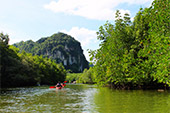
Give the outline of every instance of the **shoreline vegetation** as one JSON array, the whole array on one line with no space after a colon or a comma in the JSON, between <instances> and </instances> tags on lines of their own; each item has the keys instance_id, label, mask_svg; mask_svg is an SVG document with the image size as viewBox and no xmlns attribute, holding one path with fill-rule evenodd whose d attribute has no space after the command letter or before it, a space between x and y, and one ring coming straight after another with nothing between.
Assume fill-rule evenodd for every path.
<instances>
[{"instance_id":1,"label":"shoreline vegetation","mask_svg":"<svg viewBox=\"0 0 170 113\"><path fill-rule=\"evenodd\" d=\"M63 65L61 64L57 64L52 60L46 57L35 55L34 56L30 53L25 53L27 52L23 51L20 53L19 54L19 49L11 45L8 45L9 37L8 35L4 35L3 33L0 33L0 60L1 58L0 67L0 73L1 71L0 80L0 88L9 87L13 87L32 86L45 85L49 85L56 84L56 82L60 81L64 81L66 76L66 70L65 70Z\"/></svg>"},{"instance_id":2,"label":"shoreline vegetation","mask_svg":"<svg viewBox=\"0 0 170 113\"><path fill-rule=\"evenodd\" d=\"M120 89L170 89L170 16L168 12L170 12L170 2L167 0L154 0L152 4L149 8L140 9L134 18L133 23L131 20L129 14L126 14L122 17L119 11L116 12L116 19L114 25L108 22L99 28L99 31L97 32L98 40L101 40L100 48L94 51L90 50L89 51L91 58L91 62L95 65L92 67L88 70L84 70L83 74L77 74L79 75L73 74L69 75L66 79L75 80L79 83L79 82L86 83L94 83L100 86L109 86L113 88Z\"/></svg>"},{"instance_id":3,"label":"shoreline vegetation","mask_svg":"<svg viewBox=\"0 0 170 113\"><path fill-rule=\"evenodd\" d=\"M129 85L116 84L116 85L109 83L103 85L99 85L103 87L109 87L114 89L125 90L156 90L160 92L162 92L166 90L170 90L170 87L160 83L154 82L146 85L144 85L138 86L140 85L127 84ZM88 70L87 70L82 73L67 73L66 80L68 83L75 84L92 84L96 85L100 86L97 84L97 82L95 82L94 83L93 78L90 78L93 76L91 72L91 75L88 71L87 73ZM88 76L87 74L88 72Z\"/></svg>"},{"instance_id":4,"label":"shoreline vegetation","mask_svg":"<svg viewBox=\"0 0 170 113\"><path fill-rule=\"evenodd\" d=\"M44 85L54 85L58 81L62 81L66 80L70 82L75 81L77 82L75 83L96 84L99 86L109 86L116 89L157 89L163 91L166 89L170 89L170 14L169 16L170 8L170 4L169 0L154 0L152 4L149 8L140 9L136 15L133 21L131 21L129 14L126 14L122 17L119 11L116 12L116 19L114 25L107 21L104 25L100 27L97 33L98 38L101 42L99 49L93 51L89 49L91 63L94 65L88 69L84 69L83 73L68 73L62 64L56 64L53 60L36 55L34 57L32 54L24 52L19 53L19 49L9 44L8 46L9 36L2 33L0 33L0 67L1 71L0 80L0 87L6 87L31 86L39 84Z\"/></svg>"}]
</instances>

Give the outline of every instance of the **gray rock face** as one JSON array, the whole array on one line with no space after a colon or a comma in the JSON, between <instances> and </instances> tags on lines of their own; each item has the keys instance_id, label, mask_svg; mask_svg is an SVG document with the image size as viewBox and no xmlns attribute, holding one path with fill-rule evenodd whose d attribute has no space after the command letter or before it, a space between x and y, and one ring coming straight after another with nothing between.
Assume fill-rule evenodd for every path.
<instances>
[{"instance_id":1,"label":"gray rock face","mask_svg":"<svg viewBox=\"0 0 170 113\"><path fill-rule=\"evenodd\" d=\"M43 38L35 42L31 41L21 42L13 45L20 49L20 51L24 50L33 54L34 55L43 55L43 57L47 57L53 59L58 63L62 63L66 69L70 69L73 72L82 72L85 68L89 68L88 63L83 53L83 51L81 47L80 42L79 42L72 37L66 34L62 33L58 33L49 37ZM31 48L30 46L31 44Z\"/></svg>"}]
</instances>

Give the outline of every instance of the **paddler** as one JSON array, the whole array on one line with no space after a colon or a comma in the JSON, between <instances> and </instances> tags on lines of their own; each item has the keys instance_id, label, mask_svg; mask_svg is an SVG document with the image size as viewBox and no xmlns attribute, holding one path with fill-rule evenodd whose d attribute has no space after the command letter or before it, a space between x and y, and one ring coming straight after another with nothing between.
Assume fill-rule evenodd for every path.
<instances>
[{"instance_id":1,"label":"paddler","mask_svg":"<svg viewBox=\"0 0 170 113\"><path fill-rule=\"evenodd\" d=\"M60 81L54 86L57 87L63 87L63 86Z\"/></svg>"}]
</instances>

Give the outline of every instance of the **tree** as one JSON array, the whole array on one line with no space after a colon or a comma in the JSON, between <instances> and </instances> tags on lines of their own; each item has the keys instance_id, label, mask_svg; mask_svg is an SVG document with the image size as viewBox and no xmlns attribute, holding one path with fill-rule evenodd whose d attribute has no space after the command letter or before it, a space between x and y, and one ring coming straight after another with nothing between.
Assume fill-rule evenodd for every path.
<instances>
[{"instance_id":1,"label":"tree","mask_svg":"<svg viewBox=\"0 0 170 113\"><path fill-rule=\"evenodd\" d=\"M13 46L9 45L8 44L8 39L9 41L8 35L4 35L2 32L0 35L0 52L1 52L0 56L1 62L0 61L1 77L0 75L1 81L1 87L7 87L26 86L33 86L37 84L47 84L45 85L51 84L55 84L59 81L64 81L66 76L66 71L62 65L63 64L57 64L52 60L48 58L44 58L41 56L37 56L36 54L34 57L31 53L27 53L24 51L21 53L19 53L19 49Z\"/></svg>"},{"instance_id":2,"label":"tree","mask_svg":"<svg viewBox=\"0 0 170 113\"><path fill-rule=\"evenodd\" d=\"M126 14L122 18L119 11L116 12L116 16L115 25L113 25L108 22L103 26L99 27L99 33L97 31L98 39L102 41L99 49L94 51L90 51L91 58L94 62L95 65L93 69L95 77L96 82L100 85L112 84L116 87L123 88L148 88L161 87L161 88L165 87L170 86L170 66L169 61L170 57L170 45L169 47L170 41L170 19L169 15L167 11L170 11L170 7L168 7L170 4L168 0L155 0L152 4L152 6L148 8L143 9L141 8L135 17L132 23L128 14Z\"/></svg>"}]
</instances>

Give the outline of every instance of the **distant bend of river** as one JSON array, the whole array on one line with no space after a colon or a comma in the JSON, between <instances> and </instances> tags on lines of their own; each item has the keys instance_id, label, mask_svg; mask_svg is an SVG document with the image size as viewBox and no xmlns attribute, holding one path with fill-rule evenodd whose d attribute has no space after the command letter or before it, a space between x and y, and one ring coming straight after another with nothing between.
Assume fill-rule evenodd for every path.
<instances>
[{"instance_id":1,"label":"distant bend of river","mask_svg":"<svg viewBox=\"0 0 170 113\"><path fill-rule=\"evenodd\" d=\"M1 89L0 98L0 112L5 113L35 113L44 113L42 112L51 113L170 113L170 91L159 92L155 90L116 90L105 87L100 88L94 85L72 84L67 84L66 87L60 90L53 89L49 89L49 86L31 87L15 88Z\"/></svg>"}]
</instances>

